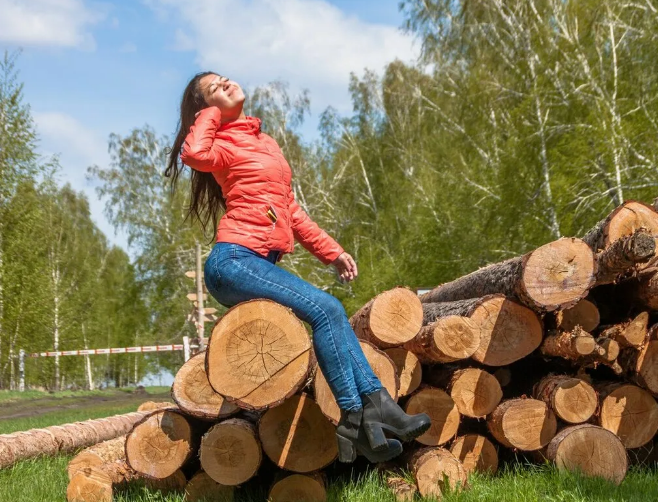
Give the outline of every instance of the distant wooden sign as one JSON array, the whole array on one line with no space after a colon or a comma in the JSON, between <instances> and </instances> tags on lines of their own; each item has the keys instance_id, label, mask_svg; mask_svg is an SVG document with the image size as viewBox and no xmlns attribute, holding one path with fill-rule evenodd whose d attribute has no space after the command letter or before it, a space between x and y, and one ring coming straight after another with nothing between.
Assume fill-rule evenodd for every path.
<instances>
[{"instance_id":1,"label":"distant wooden sign","mask_svg":"<svg viewBox=\"0 0 658 502\"><path fill-rule=\"evenodd\" d=\"M187 294L187 299L191 301L196 301L197 299L197 294L195 293L191 293ZM203 299L204 301L207 300L207 294L203 294Z\"/></svg>"},{"instance_id":2,"label":"distant wooden sign","mask_svg":"<svg viewBox=\"0 0 658 502\"><path fill-rule=\"evenodd\" d=\"M196 272L194 271L186 271L185 274L185 276L192 279L196 278Z\"/></svg>"}]
</instances>

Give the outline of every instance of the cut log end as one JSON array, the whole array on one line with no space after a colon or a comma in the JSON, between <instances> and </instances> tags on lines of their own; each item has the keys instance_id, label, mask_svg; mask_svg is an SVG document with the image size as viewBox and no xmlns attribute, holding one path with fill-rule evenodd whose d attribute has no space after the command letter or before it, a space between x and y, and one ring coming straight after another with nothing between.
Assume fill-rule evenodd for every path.
<instances>
[{"instance_id":1,"label":"cut log end","mask_svg":"<svg viewBox=\"0 0 658 502\"><path fill-rule=\"evenodd\" d=\"M600 425L618 436L626 448L638 448L648 443L658 431L658 405L653 397L646 391L634 385L623 384L617 386L602 399L599 420Z\"/></svg>"},{"instance_id":2,"label":"cut log end","mask_svg":"<svg viewBox=\"0 0 658 502\"><path fill-rule=\"evenodd\" d=\"M126 458L130 466L137 472L147 477L156 478L165 478L171 475L182 466L192 453L193 433L189 423L183 415L167 409L154 412L143 421L135 426L126 439Z\"/></svg>"},{"instance_id":3,"label":"cut log end","mask_svg":"<svg viewBox=\"0 0 658 502\"><path fill-rule=\"evenodd\" d=\"M590 419L595 412L598 404L597 394L590 384L583 380L562 375L549 375L541 380L537 385L535 396L548 404L558 417L568 423L575 424L584 422Z\"/></svg>"},{"instance_id":4,"label":"cut log end","mask_svg":"<svg viewBox=\"0 0 658 502\"><path fill-rule=\"evenodd\" d=\"M586 299L582 299L572 307L558 312L557 315L557 324L560 329L564 331L570 331L579 326L586 332L591 332L600 324L600 314L598 309L594 303Z\"/></svg>"},{"instance_id":5,"label":"cut log end","mask_svg":"<svg viewBox=\"0 0 658 502\"><path fill-rule=\"evenodd\" d=\"M398 392L398 397L409 395L417 389L421 382L422 378L422 366L417 356L412 352L403 348L391 348L384 351L391 359L394 363L397 371L400 386Z\"/></svg>"},{"instance_id":6,"label":"cut log end","mask_svg":"<svg viewBox=\"0 0 658 502\"><path fill-rule=\"evenodd\" d=\"M547 449L547 457L554 461L559 469L578 471L586 475L602 477L618 484L624 479L628 468L628 459L626 451L620 439L608 430L589 424L581 424L564 428L553 438Z\"/></svg>"},{"instance_id":7,"label":"cut log end","mask_svg":"<svg viewBox=\"0 0 658 502\"><path fill-rule=\"evenodd\" d=\"M371 342L375 343L380 342L382 347L399 346L414 338L422 326L423 318L422 305L417 295L408 288L396 287L377 296L372 305L369 317L369 327L374 338Z\"/></svg>"},{"instance_id":8,"label":"cut log end","mask_svg":"<svg viewBox=\"0 0 658 502\"><path fill-rule=\"evenodd\" d=\"M239 406L247 409L262 410L277 405L296 392L304 382L308 374L311 352L311 341L305 327L291 310L271 300L258 299L243 302L231 308L214 327L208 346L206 360L208 379L214 390Z\"/></svg>"},{"instance_id":9,"label":"cut log end","mask_svg":"<svg viewBox=\"0 0 658 502\"><path fill-rule=\"evenodd\" d=\"M493 436L503 445L525 451L539 450L548 444L555 434L557 427L555 415L544 402L534 399L511 399L500 404L488 418L487 423L489 429Z\"/></svg>"},{"instance_id":10,"label":"cut log end","mask_svg":"<svg viewBox=\"0 0 658 502\"><path fill-rule=\"evenodd\" d=\"M298 474L291 474L275 482L270 489L268 497L268 502L286 502L295 501L324 502L327 498L326 490L321 476L313 476Z\"/></svg>"},{"instance_id":11,"label":"cut log end","mask_svg":"<svg viewBox=\"0 0 658 502\"><path fill-rule=\"evenodd\" d=\"M574 238L563 238L545 245L532 252L527 259L523 272L524 296L528 297L524 303L529 304L535 304L540 310L551 311L560 308L566 308L574 305L584 297L594 282L596 267L595 257L591 248L582 240Z\"/></svg>"},{"instance_id":12,"label":"cut log end","mask_svg":"<svg viewBox=\"0 0 658 502\"><path fill-rule=\"evenodd\" d=\"M504 366L525 357L536 349L541 343L543 335L543 327L537 314L528 308L500 296L495 296L484 300L475 310L471 316L472 320L479 324L481 339L479 347L473 354L473 359L489 366Z\"/></svg>"},{"instance_id":13,"label":"cut log end","mask_svg":"<svg viewBox=\"0 0 658 502\"><path fill-rule=\"evenodd\" d=\"M207 473L200 471L190 479L185 488L185 502L202 502L211 500L214 502L233 502L235 488L231 486L222 485L211 478Z\"/></svg>"},{"instance_id":14,"label":"cut log end","mask_svg":"<svg viewBox=\"0 0 658 502\"><path fill-rule=\"evenodd\" d=\"M453 376L450 383L450 395L453 399L460 413L463 415L476 418L484 417L493 411L499 403L502 398L502 390L498 381L494 376L481 369L473 368L466 369L457 371Z\"/></svg>"},{"instance_id":15,"label":"cut log end","mask_svg":"<svg viewBox=\"0 0 658 502\"><path fill-rule=\"evenodd\" d=\"M334 426L322 413L318 405L309 397L305 393L286 400L282 405L269 409L261 418L258 429L260 439L265 453L277 466L294 472L305 473L321 469L333 461L337 456L338 452Z\"/></svg>"},{"instance_id":16,"label":"cut log end","mask_svg":"<svg viewBox=\"0 0 658 502\"><path fill-rule=\"evenodd\" d=\"M425 385L411 396L406 404L405 411L411 415L421 413L426 413L430 416L431 422L431 426L429 430L422 435L416 438L419 443L430 446L437 446L446 443L456 435L460 421L460 415L454 400L443 390Z\"/></svg>"},{"instance_id":17,"label":"cut log end","mask_svg":"<svg viewBox=\"0 0 658 502\"><path fill-rule=\"evenodd\" d=\"M423 497L434 496L441 500L443 491L450 489L454 490L460 488L464 488L467 483L467 474L461 462L449 451L443 448L423 448L414 454L411 461L411 469L415 477L419 492Z\"/></svg>"},{"instance_id":18,"label":"cut log end","mask_svg":"<svg viewBox=\"0 0 658 502\"><path fill-rule=\"evenodd\" d=\"M498 455L495 447L492 442L484 436L473 434L456 437L451 447L451 453L462 462L467 474L475 472L494 474L498 468Z\"/></svg>"},{"instance_id":19,"label":"cut log end","mask_svg":"<svg viewBox=\"0 0 658 502\"><path fill-rule=\"evenodd\" d=\"M172 396L180 408L187 414L204 419L217 419L224 418L238 412L241 408L225 400L223 396L215 391L209 383L205 367L206 352L202 352L189 359L177 372L172 387Z\"/></svg>"},{"instance_id":20,"label":"cut log end","mask_svg":"<svg viewBox=\"0 0 658 502\"><path fill-rule=\"evenodd\" d=\"M255 475L262 461L262 451L255 427L246 420L234 418L225 420L214 426L203 436L199 452L202 469L215 481L223 485L230 486L238 485L248 480Z\"/></svg>"}]
</instances>

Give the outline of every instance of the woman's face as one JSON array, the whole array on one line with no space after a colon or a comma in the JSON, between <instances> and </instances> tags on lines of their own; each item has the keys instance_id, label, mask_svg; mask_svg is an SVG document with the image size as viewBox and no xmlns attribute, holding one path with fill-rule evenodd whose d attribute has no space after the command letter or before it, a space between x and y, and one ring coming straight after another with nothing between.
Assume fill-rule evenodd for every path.
<instances>
[{"instance_id":1,"label":"woman's face","mask_svg":"<svg viewBox=\"0 0 658 502\"><path fill-rule=\"evenodd\" d=\"M236 119L240 116L245 98L244 92L236 82L219 75L212 74L204 76L199 82L200 89L208 106L217 106L222 113L223 119L232 120Z\"/></svg>"}]
</instances>

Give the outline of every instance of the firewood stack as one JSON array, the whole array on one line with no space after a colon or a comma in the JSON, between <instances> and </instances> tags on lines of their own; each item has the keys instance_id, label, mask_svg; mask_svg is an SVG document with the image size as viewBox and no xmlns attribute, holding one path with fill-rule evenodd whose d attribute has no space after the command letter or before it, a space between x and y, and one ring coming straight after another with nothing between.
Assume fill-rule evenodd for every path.
<instances>
[{"instance_id":1,"label":"firewood stack","mask_svg":"<svg viewBox=\"0 0 658 502\"><path fill-rule=\"evenodd\" d=\"M561 238L524 255L480 269L419 296L402 286L378 294L349 319L365 355L385 387L408 413L429 413L433 426L413 442L405 444L405 453L386 466L405 467L415 475L416 486L409 485L402 477L390 477L387 483L402 501L415 493L440 496L444 487L466 487L471 471L495 473L500 461L511 461L521 455L533 461L553 461L559 467L621 483L630 461L654 441L658 427L658 321L658 256L658 212L648 205L630 200L617 208L582 238ZM177 373L171 394L178 406L155 410L135 425L129 434L80 453L69 468L68 501L111 500L113 491L135 479L148 480L154 488L186 490L186 500L233 500L235 488L252 479L269 479L269 501L326 500L325 468L337 460L335 427L341 414L315 358L307 329L291 310L270 300L256 299L232 307L214 326L207 351L191 358Z\"/></svg>"}]
</instances>

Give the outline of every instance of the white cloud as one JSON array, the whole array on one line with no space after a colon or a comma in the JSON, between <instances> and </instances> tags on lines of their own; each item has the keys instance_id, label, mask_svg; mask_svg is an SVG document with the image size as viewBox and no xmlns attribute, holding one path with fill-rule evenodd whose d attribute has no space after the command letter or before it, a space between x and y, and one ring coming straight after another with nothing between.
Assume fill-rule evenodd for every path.
<instances>
[{"instance_id":1,"label":"white cloud","mask_svg":"<svg viewBox=\"0 0 658 502\"><path fill-rule=\"evenodd\" d=\"M82 0L0 0L0 41L29 45L51 45L92 49L96 46L93 37L87 30L88 26L101 20L105 15L97 9L93 10L87 7Z\"/></svg>"},{"instance_id":2,"label":"white cloud","mask_svg":"<svg viewBox=\"0 0 658 502\"><path fill-rule=\"evenodd\" d=\"M107 220L103 213L105 202L98 197L95 191L95 185L86 180L86 173L87 167L96 164L102 167L109 165L110 160L107 147L107 140L98 132L86 126L70 115L58 112L34 112L33 115L41 141L40 146L40 153L45 156L58 155L61 170L58 174L59 181L63 184L69 182L74 189L85 192L89 202L92 219L108 238L113 243L127 249L127 237L122 231L115 235L114 228Z\"/></svg>"},{"instance_id":3,"label":"white cloud","mask_svg":"<svg viewBox=\"0 0 658 502\"><path fill-rule=\"evenodd\" d=\"M167 8L184 21L183 30L175 33L180 50L193 50L197 53L196 61L202 69L210 69L240 80L242 84L259 85L277 79L289 82L294 89L309 88L313 107L320 110L331 104L343 112L350 109L348 86L350 71L361 75L365 67L381 72L385 65L396 58L409 62L417 59L418 49L412 45L412 38L402 33L397 27L368 23L354 16L349 16L333 5L323 0L200 0L193 2L182 0L150 0L149 4L159 9Z\"/></svg>"}]
</instances>

